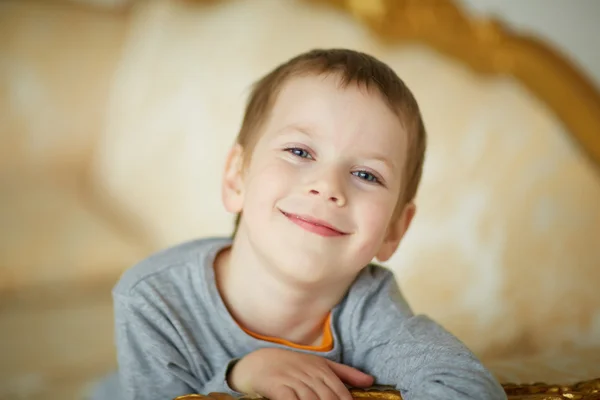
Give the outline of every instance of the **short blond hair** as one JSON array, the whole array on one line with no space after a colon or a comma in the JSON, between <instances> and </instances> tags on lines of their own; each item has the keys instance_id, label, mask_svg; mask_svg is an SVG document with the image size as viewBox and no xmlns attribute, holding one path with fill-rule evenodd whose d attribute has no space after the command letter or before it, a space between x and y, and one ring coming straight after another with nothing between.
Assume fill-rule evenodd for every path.
<instances>
[{"instance_id":1,"label":"short blond hair","mask_svg":"<svg viewBox=\"0 0 600 400\"><path fill-rule=\"evenodd\" d=\"M341 78L341 86L346 87L351 84L377 90L391 109L398 117L408 137L408 146L403 178L403 183L397 209L401 209L415 197L421 179L426 147L426 132L418 104L413 94L405 84L389 66L370 55L349 49L316 49L299 55L278 66L254 84L246 107L242 125L236 140L248 157L244 157L244 165L249 162L253 148L258 140L260 129L268 118L275 101L281 89L288 80L297 76L335 74ZM238 214L235 223L234 236L242 216Z\"/></svg>"}]
</instances>

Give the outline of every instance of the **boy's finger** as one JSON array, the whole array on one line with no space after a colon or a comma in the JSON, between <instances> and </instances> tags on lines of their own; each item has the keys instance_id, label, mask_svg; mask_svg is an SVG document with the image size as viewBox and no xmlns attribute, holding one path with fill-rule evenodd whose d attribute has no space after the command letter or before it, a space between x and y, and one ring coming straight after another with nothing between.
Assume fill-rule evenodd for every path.
<instances>
[{"instance_id":1,"label":"boy's finger","mask_svg":"<svg viewBox=\"0 0 600 400\"><path fill-rule=\"evenodd\" d=\"M327 360L328 364L332 370L340 379L340 380L349 385L357 387L368 387L373 385L374 381L373 377L358 370L349 366L331 361Z\"/></svg>"},{"instance_id":2,"label":"boy's finger","mask_svg":"<svg viewBox=\"0 0 600 400\"><path fill-rule=\"evenodd\" d=\"M349 390L344 384L340 378L334 374L323 376L323 385L328 387L333 394L335 399L344 400L353 400ZM319 397L322 399L322 396Z\"/></svg>"},{"instance_id":3,"label":"boy's finger","mask_svg":"<svg viewBox=\"0 0 600 400\"><path fill-rule=\"evenodd\" d=\"M295 387L294 386L294 390L298 399L303 400L323 400L323 397L320 396L318 392L318 388L310 386L304 383L302 383Z\"/></svg>"},{"instance_id":4,"label":"boy's finger","mask_svg":"<svg viewBox=\"0 0 600 400\"><path fill-rule=\"evenodd\" d=\"M268 385L265 390L260 391L260 395L269 399L274 400L300 400L296 391L292 388L288 386L284 385Z\"/></svg>"}]
</instances>

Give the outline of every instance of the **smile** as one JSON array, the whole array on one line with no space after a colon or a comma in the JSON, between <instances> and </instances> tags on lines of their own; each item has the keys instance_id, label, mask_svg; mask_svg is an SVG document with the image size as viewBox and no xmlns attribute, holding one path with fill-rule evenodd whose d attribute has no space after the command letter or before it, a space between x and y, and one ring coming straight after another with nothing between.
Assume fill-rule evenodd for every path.
<instances>
[{"instance_id":1,"label":"smile","mask_svg":"<svg viewBox=\"0 0 600 400\"><path fill-rule=\"evenodd\" d=\"M326 237L341 236L347 235L349 233L343 232L331 225L324 221L313 218L309 216L299 215L283 212L285 211L280 210L283 215L287 217L290 221L304 229L312 233L322 236Z\"/></svg>"}]
</instances>

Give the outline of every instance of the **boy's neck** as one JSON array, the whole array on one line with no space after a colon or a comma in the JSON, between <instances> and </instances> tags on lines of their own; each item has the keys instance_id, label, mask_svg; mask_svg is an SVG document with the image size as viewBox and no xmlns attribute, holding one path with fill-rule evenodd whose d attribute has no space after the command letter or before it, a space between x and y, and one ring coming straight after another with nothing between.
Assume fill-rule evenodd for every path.
<instances>
[{"instance_id":1,"label":"boy's neck","mask_svg":"<svg viewBox=\"0 0 600 400\"><path fill-rule=\"evenodd\" d=\"M264 336L275 337L302 345L315 345L320 343L323 331L323 325L332 308L340 302L351 282L341 283L335 287L327 286L304 286L283 281L269 273L270 269L261 263L258 257L252 252L248 242L238 236L231 247L219 253L214 263L215 275L218 289L229 311L238 324L250 331Z\"/></svg>"}]
</instances>

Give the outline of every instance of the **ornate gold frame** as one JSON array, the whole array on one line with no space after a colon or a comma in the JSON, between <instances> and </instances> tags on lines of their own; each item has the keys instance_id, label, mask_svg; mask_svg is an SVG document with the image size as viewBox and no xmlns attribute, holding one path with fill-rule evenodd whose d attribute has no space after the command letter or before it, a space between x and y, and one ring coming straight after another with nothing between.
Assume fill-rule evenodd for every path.
<instances>
[{"instance_id":1,"label":"ornate gold frame","mask_svg":"<svg viewBox=\"0 0 600 400\"><path fill-rule=\"evenodd\" d=\"M351 14L373 31L378 38L391 45L409 41L420 42L467 64L477 72L489 74L503 74L512 76L521 82L559 117L569 133L579 144L596 165L600 167L600 94L588 78L563 56L546 44L534 38L516 34L494 19L477 19L466 14L451 0L304 0L309 2L333 5Z\"/></svg>"},{"instance_id":2,"label":"ornate gold frame","mask_svg":"<svg viewBox=\"0 0 600 400\"><path fill-rule=\"evenodd\" d=\"M570 385L549 385L542 383L537 383L526 385L503 384L503 388L507 396L507 400L564 400L568 399L589 400L596 400L600 399L600 378L595 380L585 381ZM396 390L384 388L358 389L354 388L350 390L353 400L402 400L401 394ZM262 399L264 398L249 396L237 399L224 393L210 393L206 395L193 394L176 397L174 400L241 400Z\"/></svg>"}]
</instances>

